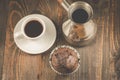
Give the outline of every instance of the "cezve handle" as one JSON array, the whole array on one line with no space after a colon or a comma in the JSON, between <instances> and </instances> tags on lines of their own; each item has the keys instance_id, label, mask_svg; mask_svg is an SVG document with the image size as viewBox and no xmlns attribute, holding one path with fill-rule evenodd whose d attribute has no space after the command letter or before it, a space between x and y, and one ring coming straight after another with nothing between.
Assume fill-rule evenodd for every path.
<instances>
[{"instance_id":1,"label":"cezve handle","mask_svg":"<svg viewBox=\"0 0 120 80\"><path fill-rule=\"evenodd\" d=\"M63 7L67 12L69 9L70 4L65 0L57 0Z\"/></svg>"}]
</instances>

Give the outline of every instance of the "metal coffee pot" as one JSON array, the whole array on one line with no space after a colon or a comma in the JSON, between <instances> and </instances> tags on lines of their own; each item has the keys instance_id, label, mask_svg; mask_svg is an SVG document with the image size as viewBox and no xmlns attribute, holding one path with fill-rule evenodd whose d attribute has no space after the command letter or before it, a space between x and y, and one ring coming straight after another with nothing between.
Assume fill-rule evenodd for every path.
<instances>
[{"instance_id":1,"label":"metal coffee pot","mask_svg":"<svg viewBox=\"0 0 120 80\"><path fill-rule=\"evenodd\" d=\"M62 30L66 40L72 45L75 46L84 46L91 42L94 38L97 30L97 26L96 25L93 21L92 19L93 15L93 10L91 6L87 3L82 1L78 1L71 4L72 5L68 4L69 3L65 0L58 0L58 1L68 13L68 17L69 19L63 23L62 28Z\"/></svg>"}]
</instances>

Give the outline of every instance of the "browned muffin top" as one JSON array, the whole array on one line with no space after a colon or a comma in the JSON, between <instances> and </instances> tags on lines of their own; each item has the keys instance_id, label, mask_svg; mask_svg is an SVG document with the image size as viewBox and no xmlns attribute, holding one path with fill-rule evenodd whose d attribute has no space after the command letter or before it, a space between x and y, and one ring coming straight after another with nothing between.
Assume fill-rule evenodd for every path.
<instances>
[{"instance_id":1,"label":"browned muffin top","mask_svg":"<svg viewBox=\"0 0 120 80\"><path fill-rule=\"evenodd\" d=\"M52 61L51 62L54 69L61 73L71 73L72 72L77 68L78 64L78 60L77 53L73 50L69 48L65 47L61 47L57 49L53 52L52 57Z\"/></svg>"}]
</instances>

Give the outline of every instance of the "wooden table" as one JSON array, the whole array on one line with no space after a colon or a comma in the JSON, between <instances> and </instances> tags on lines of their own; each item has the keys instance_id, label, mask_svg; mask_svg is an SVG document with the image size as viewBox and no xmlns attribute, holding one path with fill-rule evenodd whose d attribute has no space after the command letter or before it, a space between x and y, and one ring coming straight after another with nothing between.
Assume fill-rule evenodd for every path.
<instances>
[{"instance_id":1,"label":"wooden table","mask_svg":"<svg viewBox=\"0 0 120 80\"><path fill-rule=\"evenodd\" d=\"M0 0L0 80L120 80L120 8L119 3L120 5L120 0L83 0L89 3L93 7L94 11L94 15L93 19L97 24L98 29L97 34L95 39L92 43L87 46L81 47L77 47L75 48L79 51L81 58L81 65L78 71L75 73L71 75L66 76L62 76L57 74L50 68L48 60L51 50L53 50L56 46L61 45L69 45L64 38L62 33L61 26L62 28L62 23L67 20L67 13L56 0ZM42 14L48 17L53 21L56 26L57 32L57 38L55 43L51 49L46 52L42 54L34 55L30 55L25 53L18 48L15 43L13 37L13 31L16 24L20 19L29 14L35 14L33 13ZM77 0L68 0L69 3L75 2Z\"/></svg>"}]
</instances>

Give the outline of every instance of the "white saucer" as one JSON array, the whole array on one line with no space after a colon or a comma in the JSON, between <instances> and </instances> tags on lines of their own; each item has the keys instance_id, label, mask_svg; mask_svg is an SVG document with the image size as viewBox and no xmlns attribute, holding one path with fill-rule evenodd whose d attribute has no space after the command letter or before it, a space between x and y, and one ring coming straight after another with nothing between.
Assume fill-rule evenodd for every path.
<instances>
[{"instance_id":1,"label":"white saucer","mask_svg":"<svg viewBox=\"0 0 120 80\"><path fill-rule=\"evenodd\" d=\"M16 25L14 31L14 40L17 46L23 51L30 54L39 54L44 52L48 50L54 43L56 39L56 31L55 26L52 21L48 18L42 15L36 14L31 14L33 15L29 15L21 19ZM46 31L43 37L41 38L32 39L28 39L22 34L21 27L23 23L25 20L26 19L30 17L34 17L39 18L44 22L46 27Z\"/></svg>"}]
</instances>

